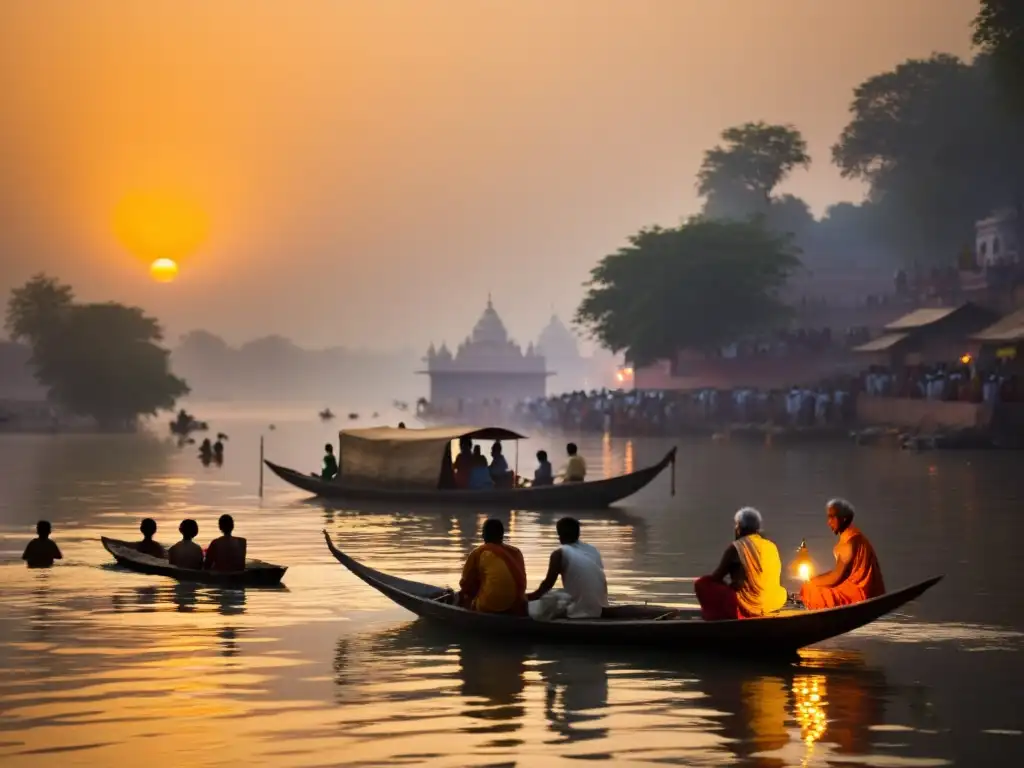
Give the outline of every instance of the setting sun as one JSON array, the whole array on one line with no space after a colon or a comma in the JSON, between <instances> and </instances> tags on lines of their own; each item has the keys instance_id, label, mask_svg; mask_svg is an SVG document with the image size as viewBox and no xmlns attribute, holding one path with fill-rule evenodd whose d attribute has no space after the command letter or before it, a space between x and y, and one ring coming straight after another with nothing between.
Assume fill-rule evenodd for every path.
<instances>
[{"instance_id":1,"label":"setting sun","mask_svg":"<svg viewBox=\"0 0 1024 768\"><path fill-rule=\"evenodd\" d=\"M178 273L179 269L177 264L174 260L166 258L162 258L154 260L150 266L150 273L152 278L158 282L170 282L174 280Z\"/></svg>"}]
</instances>

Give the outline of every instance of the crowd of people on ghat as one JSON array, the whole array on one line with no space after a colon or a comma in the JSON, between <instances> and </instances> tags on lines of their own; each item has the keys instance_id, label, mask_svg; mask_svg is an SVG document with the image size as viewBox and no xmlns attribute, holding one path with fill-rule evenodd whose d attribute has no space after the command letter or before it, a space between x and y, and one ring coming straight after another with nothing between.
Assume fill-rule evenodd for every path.
<instances>
[{"instance_id":1,"label":"crowd of people on ghat","mask_svg":"<svg viewBox=\"0 0 1024 768\"><path fill-rule=\"evenodd\" d=\"M982 403L993 405L1000 403L1018 403L1024 401L1024 383L1018 375L1004 364L993 366L986 370L982 370L972 364L959 361L955 364L923 365L911 366L898 373L876 366L867 370L861 378L863 391L871 396L935 400L940 401Z\"/></svg>"},{"instance_id":2,"label":"crowd of people on ghat","mask_svg":"<svg viewBox=\"0 0 1024 768\"><path fill-rule=\"evenodd\" d=\"M766 616L779 612L788 604L813 610L853 604L885 594L885 585L877 556L868 538L853 525L854 507L843 499L833 499L826 504L826 522L838 540L833 552L836 565L829 571L807 580L797 595L790 595L782 583L783 565L777 545L762 534L763 516L751 506L739 510L734 517L734 541L726 548L715 571L695 581L694 589L704 621L735 620ZM560 545L550 555L547 573L537 589L529 593L524 557L519 549L505 541L504 525L498 519L487 519L482 528L483 543L471 552L464 565L458 593L451 596L463 608L488 613L509 614L547 620L558 618L600 618L609 604L607 581L600 553L595 547L580 540L581 527L577 519L565 516L555 525ZM563 589L553 590L560 576Z\"/></svg>"},{"instance_id":3,"label":"crowd of people on ghat","mask_svg":"<svg viewBox=\"0 0 1024 768\"><path fill-rule=\"evenodd\" d=\"M737 424L768 423L798 427L851 425L854 419L855 391L854 382L848 378L836 378L816 387L794 387L784 390L770 390L745 387L732 390L706 389L686 392L608 390L570 393L553 397L522 402L513 410L512 419L527 427L589 432L644 435L676 434L692 429L714 428Z\"/></svg>"},{"instance_id":4,"label":"crowd of people on ghat","mask_svg":"<svg viewBox=\"0 0 1024 768\"><path fill-rule=\"evenodd\" d=\"M1024 379L1002 364L981 371L976 365L960 363L953 365L914 365L897 372L875 365L858 376L835 376L815 386L794 386L784 390L743 387L727 390L662 391L624 390L576 391L555 396L524 401L515 406L510 417L524 427L619 434L650 435L678 434L693 429L710 429L743 424L770 424L782 427L850 427L856 422L856 398L861 392L873 396L994 404L1024 402Z\"/></svg>"}]
</instances>

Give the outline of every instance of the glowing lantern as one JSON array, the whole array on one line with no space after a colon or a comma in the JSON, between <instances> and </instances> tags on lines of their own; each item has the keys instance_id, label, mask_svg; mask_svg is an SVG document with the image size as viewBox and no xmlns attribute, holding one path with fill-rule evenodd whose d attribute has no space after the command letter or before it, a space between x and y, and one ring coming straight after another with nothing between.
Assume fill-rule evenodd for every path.
<instances>
[{"instance_id":1,"label":"glowing lantern","mask_svg":"<svg viewBox=\"0 0 1024 768\"><path fill-rule=\"evenodd\" d=\"M972 356L969 354L965 354L960 357L960 362L964 365L969 365L972 360Z\"/></svg>"},{"instance_id":2,"label":"glowing lantern","mask_svg":"<svg viewBox=\"0 0 1024 768\"><path fill-rule=\"evenodd\" d=\"M805 541L802 540L794 560L790 563L789 568L794 577L806 582L814 575L814 567L813 562L809 554Z\"/></svg>"}]
</instances>

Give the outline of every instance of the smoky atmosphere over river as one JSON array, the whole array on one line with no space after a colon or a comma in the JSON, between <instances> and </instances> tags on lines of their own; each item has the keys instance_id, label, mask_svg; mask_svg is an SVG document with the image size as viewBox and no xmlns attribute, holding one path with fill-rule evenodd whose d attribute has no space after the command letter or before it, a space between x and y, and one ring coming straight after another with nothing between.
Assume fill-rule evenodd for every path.
<instances>
[{"instance_id":1,"label":"smoky atmosphere over river","mask_svg":"<svg viewBox=\"0 0 1024 768\"><path fill-rule=\"evenodd\" d=\"M352 555L386 572L440 585L456 585L465 555L477 544L485 511L341 508L314 501L267 474L263 499L258 498L260 434L270 460L314 471L324 442L336 440L337 426L322 424L309 412L258 413L256 408L215 419L212 426L229 434L224 466L202 467L192 446L180 448L160 434L129 436L0 436L0 759L5 767L145 763L150 766L517 765L637 765L868 766L1019 765L1024 757L1024 672L1021 661L1024 601L1019 588L1020 459L1011 453L912 453L842 444L793 448L701 439L680 439L674 498L668 473L612 510L580 514L584 539L601 549L612 600L695 606L693 579L712 570L732 536L732 513L748 503L763 511L767 533L788 557L804 538L819 567L829 562L834 541L825 523L824 501L842 495L856 504L858 524L875 542L890 590L945 573L945 580L918 601L861 630L805 650L793 662L471 640L423 624L338 566L324 545L323 528ZM181 518L197 519L205 546L221 513L230 512L253 557L289 566L281 589L220 590L117 570L98 537L135 539L141 517L157 519L159 541L174 542ZM611 476L658 461L672 441L593 437L576 438L594 476ZM544 575L559 512L501 513L510 541L523 551L531 589ZM39 518L50 519L65 560L48 571L26 570L19 557ZM534 434L519 446L520 469L531 469L539 447L560 456L567 436Z\"/></svg>"}]
</instances>

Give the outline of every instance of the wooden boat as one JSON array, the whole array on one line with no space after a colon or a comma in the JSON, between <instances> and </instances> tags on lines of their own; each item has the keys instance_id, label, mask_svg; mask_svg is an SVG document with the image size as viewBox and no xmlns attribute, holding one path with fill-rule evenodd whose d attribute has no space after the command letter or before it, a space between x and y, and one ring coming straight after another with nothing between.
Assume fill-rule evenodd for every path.
<instances>
[{"instance_id":1,"label":"wooden boat","mask_svg":"<svg viewBox=\"0 0 1024 768\"><path fill-rule=\"evenodd\" d=\"M284 481L319 497L347 501L390 502L397 504L422 504L520 509L602 509L641 490L676 460L675 446L656 464L625 475L601 480L533 487L469 490L452 488L451 442L464 437L476 440L520 440L525 436L503 428L462 426L413 429L391 427L343 430L339 434L339 461L341 476L330 481L265 461L270 470Z\"/></svg>"},{"instance_id":2,"label":"wooden boat","mask_svg":"<svg viewBox=\"0 0 1024 768\"><path fill-rule=\"evenodd\" d=\"M496 635L556 643L670 647L676 650L735 651L747 656L754 654L786 654L859 628L895 610L921 595L941 580L941 576L853 605L815 611L795 610L753 619L708 622L701 620L698 609L681 609L652 605L620 605L606 609L606 615L599 619L564 619L540 622L530 618L470 611L449 603L450 591L437 586L395 577L365 566L336 548L325 531L327 546L338 561L360 579L396 603L422 618L467 633Z\"/></svg>"},{"instance_id":3,"label":"wooden boat","mask_svg":"<svg viewBox=\"0 0 1024 768\"><path fill-rule=\"evenodd\" d=\"M138 552L131 543L101 536L102 545L115 559L120 566L143 574L165 576L186 582L192 582L229 587L264 586L273 586L280 583L287 569L286 567L271 564L256 560L247 561L245 570L238 572L225 572L187 569L173 566L166 560Z\"/></svg>"}]
</instances>

